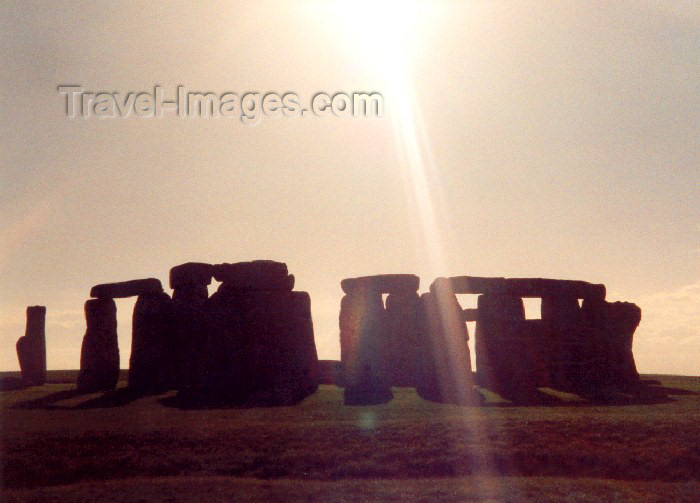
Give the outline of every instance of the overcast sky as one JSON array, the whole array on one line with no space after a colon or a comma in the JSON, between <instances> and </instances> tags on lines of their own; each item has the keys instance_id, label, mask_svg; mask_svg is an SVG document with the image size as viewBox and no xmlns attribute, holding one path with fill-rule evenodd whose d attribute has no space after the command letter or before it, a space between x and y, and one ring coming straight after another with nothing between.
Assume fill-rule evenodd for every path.
<instances>
[{"instance_id":1,"label":"overcast sky","mask_svg":"<svg viewBox=\"0 0 700 503\"><path fill-rule=\"evenodd\" d=\"M634 339L639 371L700 375L700 8L697 1L619 1L611 2L365 2L258 2L255 7L225 3L155 3L2 2L0 15L0 370L18 369L14 343L24 332L26 305L47 305L48 368L77 368L84 329L83 305L93 284L154 276L166 283L169 268L186 261L227 262L267 258L287 262L299 289L310 292L319 357L340 358L337 325L341 278L380 273L420 274L423 292L437 275L488 275L580 279L607 284L609 299L639 303L644 316ZM178 87L218 93L297 93L305 105L315 93L376 91L384 96L384 117L268 117L251 127L236 119L163 118L68 119L58 85L79 84L87 91L142 92L160 84L170 100ZM132 299L118 301L122 367L128 367Z\"/></svg>"}]
</instances>

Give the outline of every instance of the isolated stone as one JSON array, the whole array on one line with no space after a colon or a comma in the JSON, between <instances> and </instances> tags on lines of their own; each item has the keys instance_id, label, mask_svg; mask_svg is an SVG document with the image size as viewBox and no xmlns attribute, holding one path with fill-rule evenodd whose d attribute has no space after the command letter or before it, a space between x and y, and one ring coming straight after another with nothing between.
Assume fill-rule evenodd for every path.
<instances>
[{"instance_id":1,"label":"isolated stone","mask_svg":"<svg viewBox=\"0 0 700 503\"><path fill-rule=\"evenodd\" d=\"M180 287L197 286L207 286L211 284L214 271L214 266L210 264L193 262L189 262L171 268L169 276L169 282L170 288L175 289Z\"/></svg>"},{"instance_id":2,"label":"isolated stone","mask_svg":"<svg viewBox=\"0 0 700 503\"><path fill-rule=\"evenodd\" d=\"M23 381L27 384L32 385L43 385L46 380L46 352L45 325L46 307L42 306L29 306L26 310L27 321L25 335L19 338L16 344L16 348L17 352Z\"/></svg>"},{"instance_id":3,"label":"isolated stone","mask_svg":"<svg viewBox=\"0 0 700 503\"><path fill-rule=\"evenodd\" d=\"M381 293L414 293L418 291L420 281L419 277L411 274L386 274L345 279L341 281L341 289L347 294L365 290L372 290Z\"/></svg>"},{"instance_id":4,"label":"isolated stone","mask_svg":"<svg viewBox=\"0 0 700 503\"><path fill-rule=\"evenodd\" d=\"M168 294L162 292L154 294L143 294L138 296L134 307L132 325L132 340L128 379L128 385L131 389L142 392L159 392L175 388L176 380L176 358L177 352L172 301Z\"/></svg>"},{"instance_id":5,"label":"isolated stone","mask_svg":"<svg viewBox=\"0 0 700 503\"><path fill-rule=\"evenodd\" d=\"M439 286L436 291L421 295L422 309L420 367L416 389L419 395L426 400L463 405L476 405L481 403L482 398L473 385L467 327L462 318L462 310L455 296L448 290L442 290Z\"/></svg>"},{"instance_id":6,"label":"isolated stone","mask_svg":"<svg viewBox=\"0 0 700 503\"><path fill-rule=\"evenodd\" d=\"M387 323L381 293L374 290L360 290L342 297L339 320L340 332L342 377L344 386L344 399L346 405L367 405L385 403L393 398L386 370L383 351L387 334Z\"/></svg>"},{"instance_id":7,"label":"isolated stone","mask_svg":"<svg viewBox=\"0 0 700 503\"><path fill-rule=\"evenodd\" d=\"M213 273L215 280L223 282L226 289L253 290L282 290L291 291L294 287L294 276L288 274L287 265L283 263L267 260L258 260L250 262L228 263L215 265Z\"/></svg>"},{"instance_id":8,"label":"isolated stone","mask_svg":"<svg viewBox=\"0 0 700 503\"><path fill-rule=\"evenodd\" d=\"M92 287L89 295L94 298L123 298L136 296L144 294L157 294L163 292L163 288L161 282L155 278L150 278L146 279L139 279L122 282L100 284Z\"/></svg>"},{"instance_id":9,"label":"isolated stone","mask_svg":"<svg viewBox=\"0 0 700 503\"><path fill-rule=\"evenodd\" d=\"M119 353L117 333L116 304L111 298L89 299L85 304L85 310L87 329L82 342L80 365L80 370L77 381L77 386L80 391L89 392L111 390L115 389L119 376Z\"/></svg>"}]
</instances>

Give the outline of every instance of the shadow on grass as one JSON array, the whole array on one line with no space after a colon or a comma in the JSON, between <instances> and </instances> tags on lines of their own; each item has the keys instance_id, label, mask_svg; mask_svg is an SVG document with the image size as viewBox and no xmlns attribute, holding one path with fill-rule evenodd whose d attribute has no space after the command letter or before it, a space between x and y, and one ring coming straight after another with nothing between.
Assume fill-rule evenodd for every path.
<instances>
[{"instance_id":1,"label":"shadow on grass","mask_svg":"<svg viewBox=\"0 0 700 503\"><path fill-rule=\"evenodd\" d=\"M25 389L30 387L22 378L18 377L13 377L9 376L0 378L0 391L11 391Z\"/></svg>"},{"instance_id":2,"label":"shadow on grass","mask_svg":"<svg viewBox=\"0 0 700 503\"><path fill-rule=\"evenodd\" d=\"M85 392L75 388L73 389L60 391L38 398L18 403L13 407L20 409L74 410L119 407L124 406L146 395L147 394L136 392L128 388L119 388L113 391L104 392L102 395L91 398L81 403L68 405L61 405L60 402L82 396L92 395L96 392Z\"/></svg>"},{"instance_id":3,"label":"shadow on grass","mask_svg":"<svg viewBox=\"0 0 700 503\"><path fill-rule=\"evenodd\" d=\"M638 385L621 389L595 389L586 390L567 388L556 388L551 390L555 393L562 392L573 396L570 400L539 389L515 390L500 390L484 388L506 400L505 402L485 403L486 407L542 406L580 407L606 405L614 406L635 405L650 405L667 403L676 401L671 396L678 395L697 395L698 393L685 389L663 386L657 381L642 382Z\"/></svg>"}]
</instances>

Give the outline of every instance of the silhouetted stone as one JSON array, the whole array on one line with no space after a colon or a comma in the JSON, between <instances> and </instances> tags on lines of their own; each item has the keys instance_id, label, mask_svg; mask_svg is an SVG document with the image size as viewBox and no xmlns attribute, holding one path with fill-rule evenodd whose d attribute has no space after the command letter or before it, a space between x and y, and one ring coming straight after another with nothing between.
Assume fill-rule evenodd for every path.
<instances>
[{"instance_id":1,"label":"silhouetted stone","mask_svg":"<svg viewBox=\"0 0 700 503\"><path fill-rule=\"evenodd\" d=\"M170 288L175 289L180 287L197 286L207 286L211 284L214 271L214 265L203 263L189 262L171 268L169 276L169 282Z\"/></svg>"},{"instance_id":2,"label":"silhouetted stone","mask_svg":"<svg viewBox=\"0 0 700 503\"><path fill-rule=\"evenodd\" d=\"M78 389L85 392L112 390L116 387L119 375L119 353L117 333L116 304L111 298L89 299L85 304L85 310L87 329L83 339L81 351L80 370L77 381Z\"/></svg>"},{"instance_id":3,"label":"silhouetted stone","mask_svg":"<svg viewBox=\"0 0 700 503\"><path fill-rule=\"evenodd\" d=\"M206 303L208 322L208 334L205 387L204 392L207 398L235 403L263 405L293 405L314 392L318 386L318 375L317 358L310 307L310 298L306 292L295 292L280 290L247 290L220 288Z\"/></svg>"},{"instance_id":4,"label":"silhouetted stone","mask_svg":"<svg viewBox=\"0 0 700 503\"><path fill-rule=\"evenodd\" d=\"M345 405L365 405L385 403L393 398L389 382L387 378L383 352L387 335L386 316L383 305L381 292L363 289L342 297L339 320L341 351L341 360Z\"/></svg>"},{"instance_id":5,"label":"silhouetted stone","mask_svg":"<svg viewBox=\"0 0 700 503\"><path fill-rule=\"evenodd\" d=\"M163 292L163 288L161 282L155 278L150 278L146 279L140 279L121 282L101 284L91 287L90 296L94 298L123 298L147 294L157 294Z\"/></svg>"},{"instance_id":6,"label":"silhouetted stone","mask_svg":"<svg viewBox=\"0 0 700 503\"><path fill-rule=\"evenodd\" d=\"M345 279L341 281L341 289L347 294L365 290L372 290L381 293L416 293L419 287L420 281L419 277L409 274L386 274Z\"/></svg>"},{"instance_id":7,"label":"silhouetted stone","mask_svg":"<svg viewBox=\"0 0 700 503\"><path fill-rule=\"evenodd\" d=\"M468 322L474 322L478 320L478 309L469 308L467 309L463 309L462 312L462 317L463 321Z\"/></svg>"},{"instance_id":8,"label":"silhouetted stone","mask_svg":"<svg viewBox=\"0 0 700 503\"><path fill-rule=\"evenodd\" d=\"M575 297L563 295L558 297L550 296L542 298L541 307L541 316L549 351L550 385L554 387L575 391L583 385L587 386L595 384L590 378L593 365L593 353L596 343L590 336L590 331L583 330L581 310L578 301Z\"/></svg>"},{"instance_id":9,"label":"silhouetted stone","mask_svg":"<svg viewBox=\"0 0 700 503\"><path fill-rule=\"evenodd\" d=\"M423 310L422 316L420 362L420 370L416 387L419 396L426 400L463 405L474 405L482 403L482 398L473 385L467 327L462 318L462 309L452 291L438 286L430 292L420 296Z\"/></svg>"},{"instance_id":10,"label":"silhouetted stone","mask_svg":"<svg viewBox=\"0 0 700 503\"><path fill-rule=\"evenodd\" d=\"M20 366L22 378L26 384L33 385L43 385L46 380L46 354L45 323L46 307L42 306L28 306L26 312L27 319L25 335L19 338L16 344L16 348Z\"/></svg>"},{"instance_id":11,"label":"silhouetted stone","mask_svg":"<svg viewBox=\"0 0 700 503\"><path fill-rule=\"evenodd\" d=\"M478 315L475 338L477 377L479 384L502 393L526 393L540 385L545 385L549 379L543 351L544 332L540 320L533 320L526 322L523 302L520 297L509 295L490 294L478 296Z\"/></svg>"},{"instance_id":12,"label":"silhouetted stone","mask_svg":"<svg viewBox=\"0 0 700 503\"><path fill-rule=\"evenodd\" d=\"M250 262L242 262L230 264L219 264L214 266L213 274L215 279L225 284L227 289L252 290L282 290L291 291L294 287L294 276L288 274L287 265L283 263L267 260L258 260Z\"/></svg>"},{"instance_id":13,"label":"silhouetted stone","mask_svg":"<svg viewBox=\"0 0 700 503\"><path fill-rule=\"evenodd\" d=\"M176 339L173 323L173 308L171 299L166 293L162 292L157 294L145 294L139 295L134 306L132 326L132 340L128 380L128 385L130 389L141 392L159 392L175 388L176 374Z\"/></svg>"},{"instance_id":14,"label":"silhouetted stone","mask_svg":"<svg viewBox=\"0 0 700 503\"><path fill-rule=\"evenodd\" d=\"M319 360L318 362L319 384L342 386L341 367L341 362L338 360Z\"/></svg>"},{"instance_id":15,"label":"silhouetted stone","mask_svg":"<svg viewBox=\"0 0 700 503\"><path fill-rule=\"evenodd\" d=\"M206 360L205 347L207 343L207 329L205 304L208 297L208 290L206 285L194 285L190 286L181 286L174 289L172 298L177 359L177 386L184 396L188 396L199 393L204 385L204 378L206 371Z\"/></svg>"},{"instance_id":16,"label":"silhouetted stone","mask_svg":"<svg viewBox=\"0 0 700 503\"><path fill-rule=\"evenodd\" d=\"M473 294L506 295L521 297L570 297L597 300L605 300L606 291L605 286L601 284L593 284L582 281L563 280L534 278L505 278L497 277L491 278L481 277L462 276L447 278L437 278L433 284L441 285L441 288L449 288L456 294Z\"/></svg>"},{"instance_id":17,"label":"silhouetted stone","mask_svg":"<svg viewBox=\"0 0 700 503\"><path fill-rule=\"evenodd\" d=\"M386 299L386 306L387 334L384 342L383 355L387 378L391 386L417 386L418 361L420 348L421 304L418 294L413 292L411 293L390 293Z\"/></svg>"},{"instance_id":18,"label":"silhouetted stone","mask_svg":"<svg viewBox=\"0 0 700 503\"><path fill-rule=\"evenodd\" d=\"M626 302L597 302L584 300L582 308L582 314L586 328L592 331L592 337L596 344L597 366L594 379L602 386L610 386L623 388L636 385L640 382L632 351L634 333L641 320L641 309L634 304Z\"/></svg>"}]
</instances>

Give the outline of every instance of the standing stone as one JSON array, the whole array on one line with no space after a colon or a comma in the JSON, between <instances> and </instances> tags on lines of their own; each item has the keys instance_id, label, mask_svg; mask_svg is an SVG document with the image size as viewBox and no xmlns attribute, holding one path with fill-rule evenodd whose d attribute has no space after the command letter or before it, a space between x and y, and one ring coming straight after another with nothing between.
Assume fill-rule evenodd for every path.
<instances>
[{"instance_id":1,"label":"standing stone","mask_svg":"<svg viewBox=\"0 0 700 503\"><path fill-rule=\"evenodd\" d=\"M592 332L592 339L595 343L597 369L594 376L600 386L608 386L622 388L633 387L639 383L639 377L632 352L633 338L634 333L641 320L641 309L633 303L623 302L591 301L584 300L582 308L582 314L586 328Z\"/></svg>"},{"instance_id":2,"label":"standing stone","mask_svg":"<svg viewBox=\"0 0 700 503\"><path fill-rule=\"evenodd\" d=\"M541 316L547 342L550 350L550 385L556 388L577 391L587 386L593 386L595 382L589 378L593 363L593 349L595 342L589 337L590 333L583 330L581 310L578 303L578 299L570 295L559 296L546 296L542 298L541 307Z\"/></svg>"},{"instance_id":3,"label":"standing stone","mask_svg":"<svg viewBox=\"0 0 700 503\"><path fill-rule=\"evenodd\" d=\"M46 380L46 354L45 323L46 307L42 306L28 306L26 312L27 319L25 335L19 338L16 344L16 348L17 352L23 381L27 384L32 385L43 385Z\"/></svg>"},{"instance_id":4,"label":"standing stone","mask_svg":"<svg viewBox=\"0 0 700 503\"><path fill-rule=\"evenodd\" d=\"M189 398L201 393L204 383L206 369L205 354L205 346L207 342L207 332L205 304L208 298L208 286L211 282L214 271L214 266L210 264L191 262L170 268L169 283L173 291L172 299L175 343L176 349L176 364L177 388L184 398Z\"/></svg>"},{"instance_id":5,"label":"standing stone","mask_svg":"<svg viewBox=\"0 0 700 503\"><path fill-rule=\"evenodd\" d=\"M181 286L174 289L172 298L176 352L177 389L186 397L197 393L204 387L204 378L206 370L205 349L207 342L207 329L205 304L208 297L208 290L206 285L190 285L188 286Z\"/></svg>"},{"instance_id":6,"label":"standing stone","mask_svg":"<svg viewBox=\"0 0 700 503\"><path fill-rule=\"evenodd\" d=\"M346 295L342 299L339 319L341 351L341 361L344 390L344 400L346 405L367 405L385 403L394 398L386 375L383 351L387 334L386 318L381 293L372 289L362 289Z\"/></svg>"},{"instance_id":7,"label":"standing stone","mask_svg":"<svg viewBox=\"0 0 700 503\"><path fill-rule=\"evenodd\" d=\"M383 351L387 377L391 386L408 386L415 387L417 383L418 362L420 346L421 303L417 292L409 293L392 293L387 296L386 301L387 334Z\"/></svg>"},{"instance_id":8,"label":"standing stone","mask_svg":"<svg viewBox=\"0 0 700 503\"><path fill-rule=\"evenodd\" d=\"M305 292L273 291L250 291L242 295L240 301L240 317L241 329L248 350L244 357L245 361L245 374L242 381L245 385L246 400L250 403L264 405L294 405L318 389L318 360L315 346L309 294Z\"/></svg>"},{"instance_id":9,"label":"standing stone","mask_svg":"<svg viewBox=\"0 0 700 503\"><path fill-rule=\"evenodd\" d=\"M119 353L117 333L116 305L113 299L107 298L89 299L85 304L85 309L87 329L83 339L81 351L81 366L77 381L77 386L80 391L87 392L113 390L116 386L119 376Z\"/></svg>"},{"instance_id":10,"label":"standing stone","mask_svg":"<svg viewBox=\"0 0 700 503\"><path fill-rule=\"evenodd\" d=\"M293 405L317 390L318 384L318 360L316 351L310 307L310 299L307 293L281 290L245 290L229 287L225 282L206 304L207 319L206 372L203 394L206 400L253 405Z\"/></svg>"},{"instance_id":11,"label":"standing stone","mask_svg":"<svg viewBox=\"0 0 700 503\"><path fill-rule=\"evenodd\" d=\"M134 308L132 326L132 341L128 381L128 387L136 391L149 392L161 392L175 387L176 373L176 343L173 327L173 312L171 299L165 292L154 294L145 294L139 295Z\"/></svg>"},{"instance_id":12,"label":"standing stone","mask_svg":"<svg viewBox=\"0 0 700 503\"><path fill-rule=\"evenodd\" d=\"M476 324L475 344L476 354L477 378L481 385L501 393L514 391L518 388L530 388L534 387L527 363L523 356L530 342L526 336L524 305L520 297L509 295L485 294L478 297L478 320Z\"/></svg>"},{"instance_id":13,"label":"standing stone","mask_svg":"<svg viewBox=\"0 0 700 503\"><path fill-rule=\"evenodd\" d=\"M463 405L475 405L481 403L481 395L474 389L466 324L462 318L462 309L451 289L431 288L431 292L420 296L423 308L421 333L420 368L416 389L419 395L426 400Z\"/></svg>"}]
</instances>

